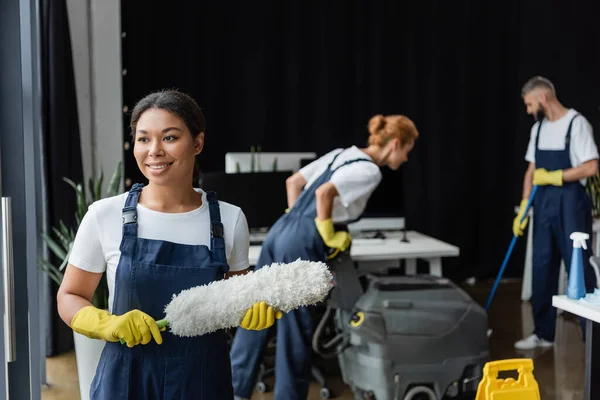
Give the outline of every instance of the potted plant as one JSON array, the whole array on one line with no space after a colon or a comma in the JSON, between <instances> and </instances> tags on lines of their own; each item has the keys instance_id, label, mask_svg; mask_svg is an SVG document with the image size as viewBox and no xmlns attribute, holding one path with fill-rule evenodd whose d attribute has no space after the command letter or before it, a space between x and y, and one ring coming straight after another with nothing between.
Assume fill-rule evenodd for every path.
<instances>
[{"instance_id":1,"label":"potted plant","mask_svg":"<svg viewBox=\"0 0 600 400\"><path fill-rule=\"evenodd\" d=\"M593 218L600 218L600 173L588 178L586 189L591 201L592 205L592 210Z\"/></svg>"},{"instance_id":2,"label":"potted plant","mask_svg":"<svg viewBox=\"0 0 600 400\"><path fill-rule=\"evenodd\" d=\"M52 234L42 232L42 238L49 249L60 261L60 265L57 266L45 259L39 259L39 266L57 285L61 284L75 238L76 232L90 204L102 198L101 192L103 181L103 172L97 180L90 178L89 183L89 192L91 196L89 200L84 185L80 183L76 183L66 177L62 179L74 189L77 203L77 209L75 214L76 224L75 228L69 227L61 220L58 227L52 227ZM96 370L104 344L101 340L91 339L73 331L81 400L89 399L90 386ZM100 282L93 296L92 301L93 306L102 309L108 310L108 287L105 274L103 274ZM118 194L122 176L122 162L119 162L111 178L104 197L110 197Z\"/></svg>"}]
</instances>

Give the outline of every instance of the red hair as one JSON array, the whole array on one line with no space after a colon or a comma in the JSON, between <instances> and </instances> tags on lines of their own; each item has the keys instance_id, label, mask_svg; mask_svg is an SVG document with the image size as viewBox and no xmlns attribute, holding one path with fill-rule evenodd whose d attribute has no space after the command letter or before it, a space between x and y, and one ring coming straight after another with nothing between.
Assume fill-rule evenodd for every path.
<instances>
[{"instance_id":1,"label":"red hair","mask_svg":"<svg viewBox=\"0 0 600 400\"><path fill-rule=\"evenodd\" d=\"M408 117L401 115L392 115L384 116L380 114L372 117L368 123L368 130L370 134L368 141L369 145L385 146L392 138L398 138L402 146L415 140L419 137L419 133L414 123Z\"/></svg>"}]
</instances>

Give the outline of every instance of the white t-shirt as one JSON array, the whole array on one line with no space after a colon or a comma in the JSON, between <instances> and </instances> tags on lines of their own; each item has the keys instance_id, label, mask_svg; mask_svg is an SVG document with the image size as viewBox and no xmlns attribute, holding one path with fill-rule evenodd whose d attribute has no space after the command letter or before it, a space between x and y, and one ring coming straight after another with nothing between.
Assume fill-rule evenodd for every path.
<instances>
[{"instance_id":1,"label":"white t-shirt","mask_svg":"<svg viewBox=\"0 0 600 400\"><path fill-rule=\"evenodd\" d=\"M122 236L122 220L121 213L127 197L127 192L116 196L99 200L90 206L79 227L68 262L85 271L100 273L106 271L109 291L109 312L112 308L116 272L121 253L119 249ZM210 249L210 223L209 206L205 192L195 189L202 193L202 205L197 209L183 213L162 213L147 208L142 205L137 204L138 224L138 237L192 245L207 245ZM231 271L240 271L249 267L249 235L246 217L241 208L219 200L221 219L223 226L227 260Z\"/></svg>"},{"instance_id":2,"label":"white t-shirt","mask_svg":"<svg viewBox=\"0 0 600 400\"><path fill-rule=\"evenodd\" d=\"M594 140L592 127L585 117L580 114L573 122L571 130L570 151L570 160L573 167L576 167L588 161L598 158L599 156L598 150ZM552 122L544 118L540 133L539 146L540 150L565 150L565 140L569 124L572 119L578 112L573 109L569 109L567 113L560 119ZM540 122L536 122L531 129L530 139L525 158L528 162L535 163L535 149L537 130ZM579 181L584 185L586 184L586 178Z\"/></svg>"},{"instance_id":3,"label":"white t-shirt","mask_svg":"<svg viewBox=\"0 0 600 400\"><path fill-rule=\"evenodd\" d=\"M375 164L367 161L359 161L344 166L333 173L330 180L335 186L339 194L334 200L332 218L333 222L345 222L359 217L366 206L369 198L382 179L381 169ZM300 174L306 179L308 187L323 173L336 154L344 149L338 148L326 154L299 170ZM337 158L332 166L332 170L349 160L358 159L373 160L356 146L353 146L344 150Z\"/></svg>"}]
</instances>

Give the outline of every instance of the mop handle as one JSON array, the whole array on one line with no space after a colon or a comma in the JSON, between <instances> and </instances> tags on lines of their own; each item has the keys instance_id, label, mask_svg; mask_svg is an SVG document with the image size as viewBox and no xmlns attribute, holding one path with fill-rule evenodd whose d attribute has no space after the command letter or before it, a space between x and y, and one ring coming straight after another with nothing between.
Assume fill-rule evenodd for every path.
<instances>
[{"instance_id":1,"label":"mop handle","mask_svg":"<svg viewBox=\"0 0 600 400\"><path fill-rule=\"evenodd\" d=\"M511 242L508 250L506 254L502 265L495 282L493 287L488 298L486 306L486 311L488 310L495 293L507 264L516 242L518 236L513 234L513 238ZM530 196L522 217L521 218L520 222L523 222L525 218L526 218L532 203L538 187L538 186L534 184L532 192Z\"/></svg>"},{"instance_id":2,"label":"mop handle","mask_svg":"<svg viewBox=\"0 0 600 400\"><path fill-rule=\"evenodd\" d=\"M538 187L536 184L535 186L533 186L532 192L529 199L523 214L520 221L522 223L527 216L528 213Z\"/></svg>"},{"instance_id":3,"label":"mop handle","mask_svg":"<svg viewBox=\"0 0 600 400\"><path fill-rule=\"evenodd\" d=\"M157 320L156 322L159 328L160 330L168 325L168 321L165 319L160 319L162 320ZM122 339L120 339L120 343L123 344L127 343Z\"/></svg>"}]
</instances>

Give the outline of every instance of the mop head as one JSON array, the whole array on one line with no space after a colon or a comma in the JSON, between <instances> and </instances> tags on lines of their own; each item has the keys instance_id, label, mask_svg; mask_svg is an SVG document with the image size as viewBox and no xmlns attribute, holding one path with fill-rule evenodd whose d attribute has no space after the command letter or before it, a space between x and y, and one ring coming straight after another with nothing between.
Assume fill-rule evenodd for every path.
<instances>
[{"instance_id":1,"label":"mop head","mask_svg":"<svg viewBox=\"0 0 600 400\"><path fill-rule=\"evenodd\" d=\"M257 302L264 301L275 309L285 313L303 306L314 305L324 300L332 287L332 276L327 265L321 262L312 262L299 260L285 264L275 263L244 275L237 275L205 285L187 289L174 296L170 303L164 309L171 333L178 336L187 337L198 336L216 331L239 326L246 312Z\"/></svg>"}]
</instances>

